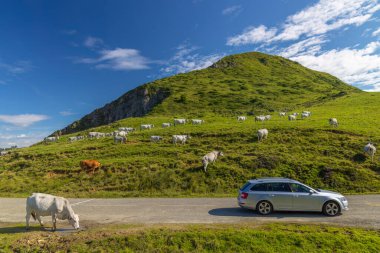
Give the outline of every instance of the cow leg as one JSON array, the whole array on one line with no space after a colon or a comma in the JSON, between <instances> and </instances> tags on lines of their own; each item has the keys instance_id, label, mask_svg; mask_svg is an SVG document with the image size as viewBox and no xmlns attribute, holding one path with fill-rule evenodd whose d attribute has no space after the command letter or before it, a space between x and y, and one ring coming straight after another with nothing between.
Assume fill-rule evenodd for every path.
<instances>
[{"instance_id":1,"label":"cow leg","mask_svg":"<svg viewBox=\"0 0 380 253\"><path fill-rule=\"evenodd\" d=\"M28 208L26 211L26 230L29 230L29 223L31 215L31 212Z\"/></svg>"},{"instance_id":2,"label":"cow leg","mask_svg":"<svg viewBox=\"0 0 380 253\"><path fill-rule=\"evenodd\" d=\"M40 215L36 215L37 220L38 220L40 225L43 227L44 225L42 220L41 219Z\"/></svg>"},{"instance_id":3,"label":"cow leg","mask_svg":"<svg viewBox=\"0 0 380 253\"><path fill-rule=\"evenodd\" d=\"M53 223L52 231L56 231L56 222L57 218L56 214L52 214L52 225Z\"/></svg>"}]
</instances>

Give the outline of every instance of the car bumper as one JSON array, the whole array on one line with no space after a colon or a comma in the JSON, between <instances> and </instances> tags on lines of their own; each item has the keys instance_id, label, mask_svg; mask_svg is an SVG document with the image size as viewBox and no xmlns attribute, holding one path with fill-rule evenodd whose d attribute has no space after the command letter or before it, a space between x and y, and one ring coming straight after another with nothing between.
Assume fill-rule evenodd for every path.
<instances>
[{"instance_id":1,"label":"car bumper","mask_svg":"<svg viewBox=\"0 0 380 253\"><path fill-rule=\"evenodd\" d=\"M348 203L347 199L346 201L341 201L341 209L342 211L346 211L349 210Z\"/></svg>"}]
</instances>

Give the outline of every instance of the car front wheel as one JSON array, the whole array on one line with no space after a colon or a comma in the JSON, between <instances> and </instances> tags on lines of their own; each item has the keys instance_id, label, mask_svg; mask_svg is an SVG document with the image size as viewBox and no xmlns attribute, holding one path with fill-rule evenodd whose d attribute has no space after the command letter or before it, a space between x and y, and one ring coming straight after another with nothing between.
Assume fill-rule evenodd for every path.
<instances>
[{"instance_id":1,"label":"car front wheel","mask_svg":"<svg viewBox=\"0 0 380 253\"><path fill-rule=\"evenodd\" d=\"M272 204L270 202L266 201L262 201L258 203L256 209L259 214L263 215L267 215L271 213L272 213L273 209Z\"/></svg>"},{"instance_id":2,"label":"car front wheel","mask_svg":"<svg viewBox=\"0 0 380 253\"><path fill-rule=\"evenodd\" d=\"M327 202L326 202L323 208L323 213L328 216L335 216L339 214L340 212L340 208L339 204L334 201L329 201Z\"/></svg>"}]
</instances>

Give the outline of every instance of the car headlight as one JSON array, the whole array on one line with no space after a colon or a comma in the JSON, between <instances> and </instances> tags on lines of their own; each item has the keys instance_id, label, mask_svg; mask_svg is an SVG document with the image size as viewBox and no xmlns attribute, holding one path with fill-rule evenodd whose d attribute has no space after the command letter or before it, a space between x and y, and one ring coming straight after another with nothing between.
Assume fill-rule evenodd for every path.
<instances>
[{"instance_id":1,"label":"car headlight","mask_svg":"<svg viewBox=\"0 0 380 253\"><path fill-rule=\"evenodd\" d=\"M348 200L344 197L339 197L339 200L342 202L344 202Z\"/></svg>"}]
</instances>

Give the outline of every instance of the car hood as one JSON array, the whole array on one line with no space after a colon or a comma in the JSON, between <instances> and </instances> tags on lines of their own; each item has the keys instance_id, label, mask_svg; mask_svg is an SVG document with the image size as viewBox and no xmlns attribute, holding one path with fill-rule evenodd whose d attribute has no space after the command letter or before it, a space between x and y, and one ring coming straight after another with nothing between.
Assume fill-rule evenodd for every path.
<instances>
[{"instance_id":1,"label":"car hood","mask_svg":"<svg viewBox=\"0 0 380 253\"><path fill-rule=\"evenodd\" d=\"M337 196L342 197L343 195L339 193L327 190L320 189L316 190L319 191L317 192L323 195L329 195L329 196L333 195Z\"/></svg>"}]
</instances>

